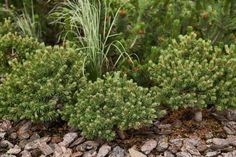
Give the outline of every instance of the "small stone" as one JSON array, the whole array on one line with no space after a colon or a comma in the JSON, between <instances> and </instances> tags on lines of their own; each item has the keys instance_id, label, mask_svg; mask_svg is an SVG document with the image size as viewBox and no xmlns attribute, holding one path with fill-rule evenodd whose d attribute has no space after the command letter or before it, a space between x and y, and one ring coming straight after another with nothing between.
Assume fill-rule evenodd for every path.
<instances>
[{"instance_id":1,"label":"small stone","mask_svg":"<svg viewBox=\"0 0 236 157\"><path fill-rule=\"evenodd\" d=\"M20 153L21 152L21 148L17 145L15 145L15 146L7 151L7 154L11 154L16 155Z\"/></svg>"},{"instance_id":2,"label":"small stone","mask_svg":"<svg viewBox=\"0 0 236 157\"><path fill-rule=\"evenodd\" d=\"M160 152L164 152L168 147L169 146L168 143L168 138L166 137L161 137L158 142L157 150Z\"/></svg>"},{"instance_id":3,"label":"small stone","mask_svg":"<svg viewBox=\"0 0 236 157\"><path fill-rule=\"evenodd\" d=\"M78 134L74 132L70 132L72 133L67 133L65 136L64 134L63 141L59 143L59 145L67 147L78 137Z\"/></svg>"},{"instance_id":4,"label":"small stone","mask_svg":"<svg viewBox=\"0 0 236 157\"><path fill-rule=\"evenodd\" d=\"M197 147L197 149L199 152L203 152L207 150L208 148L208 146L206 144L202 143L203 144L199 144Z\"/></svg>"},{"instance_id":5,"label":"small stone","mask_svg":"<svg viewBox=\"0 0 236 157\"><path fill-rule=\"evenodd\" d=\"M53 143L57 143L62 142L62 138L60 136L56 135L55 135L53 136L52 137L51 142Z\"/></svg>"},{"instance_id":6,"label":"small stone","mask_svg":"<svg viewBox=\"0 0 236 157\"><path fill-rule=\"evenodd\" d=\"M97 157L104 157L111 151L111 147L110 146L105 144L106 145L102 145L98 152Z\"/></svg>"},{"instance_id":7,"label":"small stone","mask_svg":"<svg viewBox=\"0 0 236 157\"><path fill-rule=\"evenodd\" d=\"M40 150L38 148L36 149L35 149L31 151L30 150L32 157L38 157L42 154Z\"/></svg>"},{"instance_id":8,"label":"small stone","mask_svg":"<svg viewBox=\"0 0 236 157\"><path fill-rule=\"evenodd\" d=\"M183 144L183 139L174 139L170 140L170 146L168 147L168 151L169 150L173 153L175 154L176 153L180 150Z\"/></svg>"},{"instance_id":9,"label":"small stone","mask_svg":"<svg viewBox=\"0 0 236 157\"><path fill-rule=\"evenodd\" d=\"M11 133L9 137L14 140L17 139L17 134L18 133L14 132L12 133Z\"/></svg>"},{"instance_id":10,"label":"small stone","mask_svg":"<svg viewBox=\"0 0 236 157\"><path fill-rule=\"evenodd\" d=\"M131 157L148 157L142 153L138 151L133 148L131 148L128 150Z\"/></svg>"},{"instance_id":11,"label":"small stone","mask_svg":"<svg viewBox=\"0 0 236 157\"><path fill-rule=\"evenodd\" d=\"M193 156L189 153L185 152L180 152L176 153L176 156L179 157L191 157Z\"/></svg>"},{"instance_id":12,"label":"small stone","mask_svg":"<svg viewBox=\"0 0 236 157\"><path fill-rule=\"evenodd\" d=\"M97 157L97 154L95 150L91 150L89 151L84 153L83 156L84 157Z\"/></svg>"},{"instance_id":13,"label":"small stone","mask_svg":"<svg viewBox=\"0 0 236 157\"><path fill-rule=\"evenodd\" d=\"M1 123L0 124L0 132L6 132L12 128L11 122L7 120L5 120Z\"/></svg>"},{"instance_id":14,"label":"small stone","mask_svg":"<svg viewBox=\"0 0 236 157\"><path fill-rule=\"evenodd\" d=\"M157 128L162 129L170 129L171 128L171 124L161 124L157 126L159 127Z\"/></svg>"},{"instance_id":15,"label":"small stone","mask_svg":"<svg viewBox=\"0 0 236 157\"><path fill-rule=\"evenodd\" d=\"M157 145L157 141L152 139L153 140L150 140L146 141L142 147L141 146L141 151L146 154L148 154L155 148L156 148Z\"/></svg>"},{"instance_id":16,"label":"small stone","mask_svg":"<svg viewBox=\"0 0 236 157\"><path fill-rule=\"evenodd\" d=\"M220 152L219 151L216 151L212 152L208 152L206 153L206 157L213 157L220 154Z\"/></svg>"},{"instance_id":17,"label":"small stone","mask_svg":"<svg viewBox=\"0 0 236 157\"><path fill-rule=\"evenodd\" d=\"M209 139L213 138L213 133L212 132L208 132L209 133L206 133L205 137L207 138L205 139Z\"/></svg>"},{"instance_id":18,"label":"small stone","mask_svg":"<svg viewBox=\"0 0 236 157\"><path fill-rule=\"evenodd\" d=\"M26 139L30 137L29 133L28 133L32 124L32 123L33 122L29 121L25 123L18 129L17 133L20 140L21 139Z\"/></svg>"},{"instance_id":19,"label":"small stone","mask_svg":"<svg viewBox=\"0 0 236 157\"><path fill-rule=\"evenodd\" d=\"M83 137L81 137L77 139L69 146L72 147L76 146L84 142L85 140L85 138Z\"/></svg>"},{"instance_id":20,"label":"small stone","mask_svg":"<svg viewBox=\"0 0 236 157\"><path fill-rule=\"evenodd\" d=\"M176 156L169 151L165 151L164 153L164 157L174 157Z\"/></svg>"},{"instance_id":21,"label":"small stone","mask_svg":"<svg viewBox=\"0 0 236 157\"><path fill-rule=\"evenodd\" d=\"M22 139L19 143L20 148L24 149L25 147L29 142L28 141L24 139L23 141Z\"/></svg>"},{"instance_id":22,"label":"small stone","mask_svg":"<svg viewBox=\"0 0 236 157\"><path fill-rule=\"evenodd\" d=\"M227 110L227 116L228 120L232 121L236 121L236 110Z\"/></svg>"},{"instance_id":23,"label":"small stone","mask_svg":"<svg viewBox=\"0 0 236 157\"><path fill-rule=\"evenodd\" d=\"M25 150L30 150L38 148L39 144L40 143L42 142L46 142L46 144L49 140L50 142L50 137L43 137L41 138L30 142L25 145Z\"/></svg>"},{"instance_id":24,"label":"small stone","mask_svg":"<svg viewBox=\"0 0 236 157\"><path fill-rule=\"evenodd\" d=\"M15 155L5 154L4 154L0 156L1 157L17 157Z\"/></svg>"},{"instance_id":25,"label":"small stone","mask_svg":"<svg viewBox=\"0 0 236 157\"><path fill-rule=\"evenodd\" d=\"M200 141L200 139L198 138L188 138L184 140L183 143L186 144L190 144L194 146L198 146L198 145Z\"/></svg>"},{"instance_id":26,"label":"small stone","mask_svg":"<svg viewBox=\"0 0 236 157\"><path fill-rule=\"evenodd\" d=\"M228 135L236 135L236 121L231 121L224 124L224 126L225 124L224 129Z\"/></svg>"},{"instance_id":27,"label":"small stone","mask_svg":"<svg viewBox=\"0 0 236 157\"><path fill-rule=\"evenodd\" d=\"M84 152L85 151L92 150L92 149L96 150L99 144L97 142L93 141L88 141L84 142L84 143L77 146L76 149L76 150Z\"/></svg>"},{"instance_id":28,"label":"small stone","mask_svg":"<svg viewBox=\"0 0 236 157\"><path fill-rule=\"evenodd\" d=\"M218 146L225 147L229 145L229 143L226 139L214 138L212 139L212 143Z\"/></svg>"},{"instance_id":29,"label":"small stone","mask_svg":"<svg viewBox=\"0 0 236 157\"><path fill-rule=\"evenodd\" d=\"M236 157L236 151L231 151L233 152L223 153L222 152L223 157Z\"/></svg>"},{"instance_id":30,"label":"small stone","mask_svg":"<svg viewBox=\"0 0 236 157\"><path fill-rule=\"evenodd\" d=\"M13 148L14 146L12 143L6 140L2 140L1 142L0 140L0 148Z\"/></svg>"},{"instance_id":31,"label":"small stone","mask_svg":"<svg viewBox=\"0 0 236 157\"><path fill-rule=\"evenodd\" d=\"M30 137L30 141L34 141L35 140L40 139L40 135L39 137L38 133L32 133L34 134Z\"/></svg>"},{"instance_id":32,"label":"small stone","mask_svg":"<svg viewBox=\"0 0 236 157\"><path fill-rule=\"evenodd\" d=\"M187 152L193 155L200 156L198 155L202 155L200 153L191 143L185 142L182 148L181 149L182 152Z\"/></svg>"},{"instance_id":33,"label":"small stone","mask_svg":"<svg viewBox=\"0 0 236 157\"><path fill-rule=\"evenodd\" d=\"M21 156L24 157L32 157L31 153L29 151L25 150L21 152Z\"/></svg>"},{"instance_id":34,"label":"small stone","mask_svg":"<svg viewBox=\"0 0 236 157\"><path fill-rule=\"evenodd\" d=\"M53 153L54 152L52 148L48 145L47 144L46 142L39 142L38 147L42 152L43 154L47 156Z\"/></svg>"},{"instance_id":35,"label":"small stone","mask_svg":"<svg viewBox=\"0 0 236 157\"><path fill-rule=\"evenodd\" d=\"M69 148L67 148L58 144L54 144L55 149L54 152L53 157L71 157L72 153L72 150Z\"/></svg>"},{"instance_id":36,"label":"small stone","mask_svg":"<svg viewBox=\"0 0 236 157\"><path fill-rule=\"evenodd\" d=\"M81 157L83 154L83 152L78 152L80 151L73 153L71 157Z\"/></svg>"},{"instance_id":37,"label":"small stone","mask_svg":"<svg viewBox=\"0 0 236 157\"><path fill-rule=\"evenodd\" d=\"M6 132L0 132L0 141L2 138L3 140L6 134Z\"/></svg>"},{"instance_id":38,"label":"small stone","mask_svg":"<svg viewBox=\"0 0 236 157\"><path fill-rule=\"evenodd\" d=\"M124 149L120 148L122 147L116 146L112 151L110 155L108 156L111 157L124 157L125 156L125 152Z\"/></svg>"}]
</instances>

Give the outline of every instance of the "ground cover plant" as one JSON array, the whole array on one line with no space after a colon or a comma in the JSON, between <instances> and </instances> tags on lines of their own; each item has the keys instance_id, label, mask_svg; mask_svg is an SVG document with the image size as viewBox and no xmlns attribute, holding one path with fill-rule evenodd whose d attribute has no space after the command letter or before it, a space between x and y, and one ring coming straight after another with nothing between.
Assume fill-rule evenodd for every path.
<instances>
[{"instance_id":1,"label":"ground cover plant","mask_svg":"<svg viewBox=\"0 0 236 157\"><path fill-rule=\"evenodd\" d=\"M236 23L236 2L232 0L204 0L200 1L186 0L86 0L56 0L40 1L26 0L20 1L6 0L0 2L1 9L0 14L0 118L16 121L26 119L35 122L45 122L50 123L56 120L61 119L71 127L80 130L85 137L92 139L101 139L112 140L129 130L150 127L154 121L158 121L165 111L173 112L177 109L187 108L187 110L199 111L210 108L221 111L229 109L236 109Z\"/></svg>"}]
</instances>

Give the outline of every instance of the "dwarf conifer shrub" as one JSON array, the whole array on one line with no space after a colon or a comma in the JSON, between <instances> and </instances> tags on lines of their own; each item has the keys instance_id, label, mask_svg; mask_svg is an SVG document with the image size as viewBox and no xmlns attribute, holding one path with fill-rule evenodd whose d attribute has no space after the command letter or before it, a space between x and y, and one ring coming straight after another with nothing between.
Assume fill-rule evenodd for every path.
<instances>
[{"instance_id":1,"label":"dwarf conifer shrub","mask_svg":"<svg viewBox=\"0 0 236 157\"><path fill-rule=\"evenodd\" d=\"M104 79L99 79L95 82L89 82L85 89L82 90L78 95L78 103L74 106L75 105L66 106L64 112L65 118L69 120L69 124L73 127L81 129L83 134L88 138L99 138L111 140L116 136L115 132L117 129L121 131L128 129L134 128L138 128L150 123L157 117L162 113L155 110L157 108L158 104L154 102L149 93L147 89L139 86L131 80L128 80L126 76L121 76L119 72L117 72L112 75L108 74L104 76Z\"/></svg>"},{"instance_id":2,"label":"dwarf conifer shrub","mask_svg":"<svg viewBox=\"0 0 236 157\"><path fill-rule=\"evenodd\" d=\"M32 38L28 37L22 37L18 35L15 33L9 33L2 36L0 36L0 75L4 75L6 72L10 72L12 67L11 66L11 62L14 60L22 63L25 58L26 60L26 55L29 54L35 53L36 50L45 47L43 46L45 45L41 44Z\"/></svg>"},{"instance_id":3,"label":"dwarf conifer shrub","mask_svg":"<svg viewBox=\"0 0 236 157\"><path fill-rule=\"evenodd\" d=\"M219 48L211 46L211 42L196 38L196 34L193 33L187 36L180 36L178 41L174 40L172 44L165 50L162 49L158 64L150 63L149 71L151 76L151 80L155 83L156 87L153 88L154 93L160 98L161 103L167 105L173 109L180 107L192 107L203 108L209 106L216 106L220 110L228 108L236 108L236 73L235 75L236 65L235 50L234 46L229 47L225 46L225 51Z\"/></svg>"},{"instance_id":4,"label":"dwarf conifer shrub","mask_svg":"<svg viewBox=\"0 0 236 157\"><path fill-rule=\"evenodd\" d=\"M61 108L64 104L69 103L73 103L74 96L75 92L79 90L84 84L85 80L82 70L83 64L84 64L83 57L74 50L75 49L67 48L66 49L59 47L45 47L47 48L40 49L33 55L29 55L26 61L22 64L14 64L12 72L6 75L5 79L0 86L0 117L12 120L29 119L35 121L48 121L52 120L58 116Z\"/></svg>"}]
</instances>

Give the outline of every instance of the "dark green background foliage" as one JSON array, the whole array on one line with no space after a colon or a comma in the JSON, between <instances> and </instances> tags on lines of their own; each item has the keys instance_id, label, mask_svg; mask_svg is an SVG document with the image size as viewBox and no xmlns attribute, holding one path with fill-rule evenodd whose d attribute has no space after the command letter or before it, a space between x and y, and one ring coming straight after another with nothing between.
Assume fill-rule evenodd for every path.
<instances>
[{"instance_id":1,"label":"dark green background foliage","mask_svg":"<svg viewBox=\"0 0 236 157\"><path fill-rule=\"evenodd\" d=\"M65 113L70 125L77 128L80 128L85 136L89 138L96 138L113 139L115 136L115 129L124 130L141 127L147 124L151 124L153 119L158 117L163 113L160 111L156 111L158 104L152 99L150 94L147 89L139 86L131 80L128 80L126 76L121 76L119 71L113 75L109 74L104 76L104 79L98 79L95 83L90 82L87 84L86 89L83 89L78 95L78 101L76 105L66 106L64 113Z\"/></svg>"},{"instance_id":2,"label":"dark green background foliage","mask_svg":"<svg viewBox=\"0 0 236 157\"><path fill-rule=\"evenodd\" d=\"M205 41L202 39L197 39L196 34L192 33L191 35L185 36L180 36L178 41L174 40L169 47L161 52L158 64L150 63L149 71L152 79L156 85L153 89L157 94L161 100L162 104L168 105L170 108L175 109L179 107L190 107L205 108L209 105L215 105L220 110L228 108L235 108L236 100L236 76L235 72L236 68L235 47L230 48L226 47L227 52L217 47L212 47L210 41Z\"/></svg>"},{"instance_id":3,"label":"dark green background foliage","mask_svg":"<svg viewBox=\"0 0 236 157\"><path fill-rule=\"evenodd\" d=\"M0 76L5 76L3 75L7 72L11 72L12 67L11 63L16 61L20 63L21 63L25 60L27 55L31 54L35 54L33 53L37 52L35 51L44 47L44 45L43 43L41 44L34 39L29 37L22 37L18 35L15 33L9 33L1 36L0 34Z\"/></svg>"},{"instance_id":4,"label":"dark green background foliage","mask_svg":"<svg viewBox=\"0 0 236 157\"><path fill-rule=\"evenodd\" d=\"M66 103L73 103L74 99L74 94L80 90L80 88L84 86L85 82L85 78L83 78L82 68L83 66L83 57L70 48L66 49L59 47L46 47L37 51L36 55L31 55L23 64L19 64L14 67L11 73L6 75L4 82L0 86L0 117L14 120L25 119L30 119L34 121L49 121L55 119L59 114L61 107Z\"/></svg>"}]
</instances>

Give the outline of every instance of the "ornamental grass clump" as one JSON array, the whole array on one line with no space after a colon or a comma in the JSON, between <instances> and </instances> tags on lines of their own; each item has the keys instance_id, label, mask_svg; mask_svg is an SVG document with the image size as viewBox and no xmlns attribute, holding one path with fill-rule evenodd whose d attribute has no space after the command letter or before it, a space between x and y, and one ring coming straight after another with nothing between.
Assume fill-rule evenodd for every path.
<instances>
[{"instance_id":1,"label":"ornamental grass clump","mask_svg":"<svg viewBox=\"0 0 236 157\"><path fill-rule=\"evenodd\" d=\"M59 113L63 105L67 103L73 104L74 98L75 93L81 89L85 84L86 78L85 80L84 75L82 69L84 62L84 58L73 49L72 48L51 47L47 47L38 50L34 55L29 55L26 61L22 64L15 64L13 67L12 72L6 75L4 80L0 87L0 118L3 118L11 120L15 120L28 119L34 121L49 121L54 120L60 115Z\"/></svg>"},{"instance_id":2,"label":"ornamental grass clump","mask_svg":"<svg viewBox=\"0 0 236 157\"><path fill-rule=\"evenodd\" d=\"M0 36L0 76L4 76L6 72L11 72L12 68L11 62L14 60L20 63L22 63L24 59L25 60L27 55L35 53L37 49L41 49L41 48L45 47L45 45L38 42L34 39L30 37L22 37L15 33L7 33L7 34Z\"/></svg>"},{"instance_id":3,"label":"ornamental grass clump","mask_svg":"<svg viewBox=\"0 0 236 157\"><path fill-rule=\"evenodd\" d=\"M151 63L149 69L151 80L155 83L156 87L153 88L153 92L157 94L162 104L166 105L172 109L176 109L180 107L193 107L198 109L215 106L219 110L230 108L236 108L236 55L234 46L229 47L225 45L225 50L219 49L221 48L211 46L211 41L206 41L202 39L197 39L196 34L193 33L185 36L180 36L178 41L174 40L167 49L161 51L158 64Z\"/></svg>"},{"instance_id":4,"label":"ornamental grass clump","mask_svg":"<svg viewBox=\"0 0 236 157\"><path fill-rule=\"evenodd\" d=\"M103 79L98 79L97 81L88 83L85 89L81 90L81 91L78 95L78 101L76 105L69 105L65 107L64 114L64 118L68 120L70 126L81 129L83 135L84 135L88 138L99 138L103 139L112 140L116 135L116 131L122 132L128 129L139 128L148 124L151 124L153 120L163 113L161 112L163 111L157 112L158 103L154 102L147 88L144 88L139 86L131 80L128 80L126 76L122 76L119 72L115 72L113 75L109 74L105 75Z\"/></svg>"}]
</instances>

